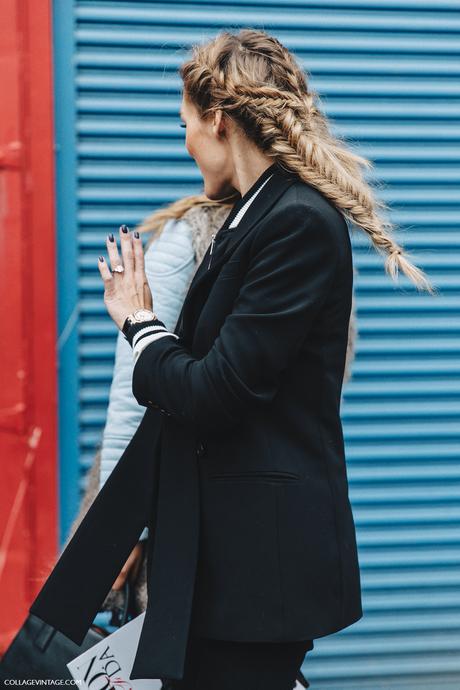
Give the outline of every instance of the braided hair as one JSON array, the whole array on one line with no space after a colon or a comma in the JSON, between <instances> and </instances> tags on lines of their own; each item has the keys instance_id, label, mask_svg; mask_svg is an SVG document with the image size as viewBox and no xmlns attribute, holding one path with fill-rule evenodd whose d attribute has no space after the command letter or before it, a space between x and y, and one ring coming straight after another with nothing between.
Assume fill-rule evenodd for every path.
<instances>
[{"instance_id":1,"label":"braided hair","mask_svg":"<svg viewBox=\"0 0 460 690\"><path fill-rule=\"evenodd\" d=\"M342 212L345 217L368 234L376 250L385 256L385 270L394 281L400 268L419 290L425 290L432 294L436 292L423 271L412 263L401 245L392 236L393 224L383 216L386 206L364 179L363 169L373 169L373 164L331 133L328 120L319 107L319 96L307 88L306 77L293 56L277 39L262 30L243 29L236 33L223 31L207 43L193 46L191 58L182 64L179 71L187 98L194 104L201 118L205 119L218 109L233 120L258 148L284 168L295 173L304 181L319 190Z\"/></svg>"}]
</instances>

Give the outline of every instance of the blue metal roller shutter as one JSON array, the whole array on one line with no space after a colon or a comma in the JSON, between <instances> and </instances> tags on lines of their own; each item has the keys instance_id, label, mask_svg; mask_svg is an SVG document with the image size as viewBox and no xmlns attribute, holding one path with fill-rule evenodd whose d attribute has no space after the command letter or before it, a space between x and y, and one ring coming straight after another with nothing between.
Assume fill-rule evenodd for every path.
<instances>
[{"instance_id":1,"label":"blue metal roller shutter","mask_svg":"<svg viewBox=\"0 0 460 690\"><path fill-rule=\"evenodd\" d=\"M460 688L460 276L459 193L460 1L326 0L319 2L130 2L75 1L76 178L78 194L77 220L79 322L78 355L81 488L103 428L112 369L116 331L105 312L96 260L105 243L105 235L125 222L132 226L155 207L201 189L200 175L183 146L183 131L179 127L180 81L176 71L191 43L204 40L222 28L259 27L277 35L299 58L335 127L376 164L372 177L381 184L380 194L392 207L392 219L402 227L397 237L441 290L438 296L419 295L404 277L398 290L383 271L383 263L359 230L352 235L357 276L355 283L359 335L352 379L345 388L342 408L352 502L357 528L363 588L364 617L357 624L331 637L317 640L303 667L313 690L456 689Z\"/></svg>"}]
</instances>

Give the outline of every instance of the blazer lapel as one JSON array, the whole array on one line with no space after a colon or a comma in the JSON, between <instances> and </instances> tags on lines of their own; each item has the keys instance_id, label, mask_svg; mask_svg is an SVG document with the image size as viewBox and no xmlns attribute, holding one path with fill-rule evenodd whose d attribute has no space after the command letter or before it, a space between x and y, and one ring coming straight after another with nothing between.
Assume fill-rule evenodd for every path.
<instances>
[{"instance_id":1,"label":"blazer lapel","mask_svg":"<svg viewBox=\"0 0 460 690\"><path fill-rule=\"evenodd\" d=\"M211 265L208 269L210 254L210 246L208 249L191 282L173 333L187 337L190 333L203 305L203 299L208 293L210 286L217 276L221 268L233 253L238 245L254 226L261 221L291 184L298 178L295 173L286 171L280 167L276 167L272 176L251 204L236 228L228 231L231 235L227 239L227 245L225 251L220 254L211 257ZM223 231L228 230L226 221L217 234L217 239ZM193 315L192 324L189 317Z\"/></svg>"}]
</instances>

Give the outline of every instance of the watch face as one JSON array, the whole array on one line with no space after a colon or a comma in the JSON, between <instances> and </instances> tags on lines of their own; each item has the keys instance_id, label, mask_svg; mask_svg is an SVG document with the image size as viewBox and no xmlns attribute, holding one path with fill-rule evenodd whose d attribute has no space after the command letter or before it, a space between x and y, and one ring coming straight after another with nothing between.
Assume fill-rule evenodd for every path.
<instances>
[{"instance_id":1,"label":"watch face","mask_svg":"<svg viewBox=\"0 0 460 690\"><path fill-rule=\"evenodd\" d=\"M135 319L139 321L150 320L154 317L153 312L147 309L138 309L134 314Z\"/></svg>"}]
</instances>

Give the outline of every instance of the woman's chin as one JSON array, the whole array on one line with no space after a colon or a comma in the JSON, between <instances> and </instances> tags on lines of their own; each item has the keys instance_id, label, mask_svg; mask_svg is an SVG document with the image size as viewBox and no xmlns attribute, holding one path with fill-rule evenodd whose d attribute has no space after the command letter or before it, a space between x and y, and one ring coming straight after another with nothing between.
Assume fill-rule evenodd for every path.
<instances>
[{"instance_id":1,"label":"woman's chin","mask_svg":"<svg viewBox=\"0 0 460 690\"><path fill-rule=\"evenodd\" d=\"M225 201L235 196L238 196L238 192L233 187L227 186L222 188L208 187L205 183L204 189L204 193L210 200L218 202L219 201Z\"/></svg>"},{"instance_id":2,"label":"woman's chin","mask_svg":"<svg viewBox=\"0 0 460 690\"><path fill-rule=\"evenodd\" d=\"M205 183L204 188L204 193L208 198L209 199L213 201L217 201L219 198L223 196L223 195L219 189L218 189L214 186L209 185Z\"/></svg>"}]
</instances>

